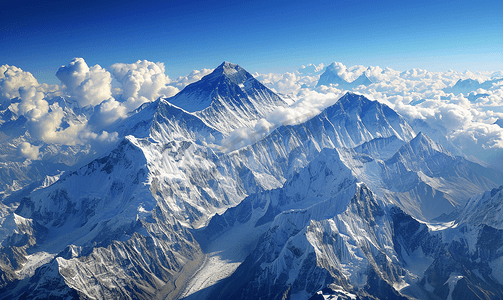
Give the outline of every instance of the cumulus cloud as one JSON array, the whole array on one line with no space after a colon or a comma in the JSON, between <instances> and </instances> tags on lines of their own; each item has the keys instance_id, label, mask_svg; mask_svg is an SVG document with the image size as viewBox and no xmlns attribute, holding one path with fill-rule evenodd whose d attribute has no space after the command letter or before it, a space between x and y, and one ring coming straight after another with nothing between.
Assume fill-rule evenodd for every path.
<instances>
[{"instance_id":1,"label":"cumulus cloud","mask_svg":"<svg viewBox=\"0 0 503 300\"><path fill-rule=\"evenodd\" d=\"M36 119L47 113L49 109L49 105L44 99L45 95L40 89L33 86L27 88L23 87L19 87L19 95L21 99L21 102L18 107L19 108L18 113L22 114L29 119Z\"/></svg>"},{"instance_id":2,"label":"cumulus cloud","mask_svg":"<svg viewBox=\"0 0 503 300\"><path fill-rule=\"evenodd\" d=\"M252 144L256 142L260 139L265 136L273 129L277 127L276 125L269 122L265 119L260 119L253 128L245 127L236 129L230 133L229 137L225 138L222 142L222 146L219 149L223 151L230 152L248 145Z\"/></svg>"},{"instance_id":3,"label":"cumulus cloud","mask_svg":"<svg viewBox=\"0 0 503 300\"><path fill-rule=\"evenodd\" d=\"M111 69L114 76L122 85L123 98L128 100L124 105L130 110L136 109L137 107L146 102L155 100L161 96L170 97L176 94L180 90L173 86L168 86L171 81L167 75L165 75L165 68L163 63L156 63L145 60L139 60L135 63L130 64L118 63L111 66Z\"/></svg>"},{"instance_id":4,"label":"cumulus cloud","mask_svg":"<svg viewBox=\"0 0 503 300\"><path fill-rule=\"evenodd\" d=\"M18 147L18 154L22 157L29 158L27 159L35 160L39 159L39 150L40 146L34 146L27 142L22 142Z\"/></svg>"},{"instance_id":5,"label":"cumulus cloud","mask_svg":"<svg viewBox=\"0 0 503 300\"><path fill-rule=\"evenodd\" d=\"M66 87L66 91L72 96L74 96L82 107L90 105L95 106L108 99L112 96L111 84L112 80L110 73L98 65L89 67L83 58L74 58L69 65L60 67L57 72L56 75Z\"/></svg>"},{"instance_id":6,"label":"cumulus cloud","mask_svg":"<svg viewBox=\"0 0 503 300\"><path fill-rule=\"evenodd\" d=\"M103 97L110 95L110 74L99 66L89 68L83 59L74 59L68 66L60 68L57 74L65 85L64 91L68 93L82 106L98 104L92 119L100 119L100 126L89 126L86 115L74 116L71 107L60 107L59 101L54 101L54 97L59 95L61 91L58 86L44 84L40 85L31 74L16 67L2 66L2 76L0 86L0 92L5 99L19 98L19 100L10 102L9 109L18 115L22 115L27 119L26 126L30 138L48 143L71 145L97 144L110 142L117 138L116 134L104 132L94 134L93 130L99 132L103 127L119 117L125 115L124 110L113 98L103 99ZM28 143L21 143L18 148L18 155L26 158L35 159L39 157L39 147L32 146Z\"/></svg>"},{"instance_id":7,"label":"cumulus cloud","mask_svg":"<svg viewBox=\"0 0 503 300\"><path fill-rule=\"evenodd\" d=\"M50 144L77 145L84 145L88 144L95 145L102 143L108 143L116 141L118 137L117 133L109 133L105 131L99 132L98 128L94 128L88 125L87 122L63 124L63 120L65 116L64 110L56 103L52 105L51 104L49 112L35 118L30 119L27 124L27 126L31 136L36 139L44 142Z\"/></svg>"},{"instance_id":8,"label":"cumulus cloud","mask_svg":"<svg viewBox=\"0 0 503 300\"><path fill-rule=\"evenodd\" d=\"M290 73L289 72L282 74L276 74L272 73L266 74L254 74L255 78L260 81L269 88L278 93L287 94L294 94L299 91L302 86L302 82L301 82L299 77L294 73Z\"/></svg>"},{"instance_id":9,"label":"cumulus cloud","mask_svg":"<svg viewBox=\"0 0 503 300\"><path fill-rule=\"evenodd\" d=\"M93 115L90 118L88 124L93 129L97 129L102 128L112 123L118 119L126 117L128 111L127 110L126 106L112 98L104 101L99 105L95 107Z\"/></svg>"},{"instance_id":10,"label":"cumulus cloud","mask_svg":"<svg viewBox=\"0 0 503 300\"><path fill-rule=\"evenodd\" d=\"M275 92L283 94L287 94L295 97L302 89L309 88L314 88L316 84L319 79L319 75L304 75L297 72L292 73L288 72L283 74L272 73L264 74L256 73L252 75L263 84Z\"/></svg>"},{"instance_id":11,"label":"cumulus cloud","mask_svg":"<svg viewBox=\"0 0 503 300\"><path fill-rule=\"evenodd\" d=\"M29 132L33 138L49 143L54 143L70 145L78 144L78 133L85 128L85 124L77 124L79 125L71 124L65 129L62 128L62 120L64 116L64 110L56 104L56 105L52 107L51 111L37 116L30 119L28 123L27 122Z\"/></svg>"},{"instance_id":12,"label":"cumulus cloud","mask_svg":"<svg viewBox=\"0 0 503 300\"><path fill-rule=\"evenodd\" d=\"M320 113L327 107L333 105L343 94L342 90L333 89L326 93L322 93L310 90L305 90L299 95L299 100L290 106L286 107L279 107L266 116L267 121L277 126L284 125L295 125L304 122Z\"/></svg>"},{"instance_id":13,"label":"cumulus cloud","mask_svg":"<svg viewBox=\"0 0 503 300\"><path fill-rule=\"evenodd\" d=\"M0 68L0 105L5 102L9 100L20 96L19 92L19 88L24 87L35 87L40 85L33 75L29 72L24 71L18 67L6 65L2 65Z\"/></svg>"}]
</instances>

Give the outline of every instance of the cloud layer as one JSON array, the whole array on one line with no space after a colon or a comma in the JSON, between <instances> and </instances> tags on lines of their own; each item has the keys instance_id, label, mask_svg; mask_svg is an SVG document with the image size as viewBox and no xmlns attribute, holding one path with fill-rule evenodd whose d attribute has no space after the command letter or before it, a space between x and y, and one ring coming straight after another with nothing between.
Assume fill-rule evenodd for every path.
<instances>
[{"instance_id":1,"label":"cloud layer","mask_svg":"<svg viewBox=\"0 0 503 300\"><path fill-rule=\"evenodd\" d=\"M117 63L106 69L98 65L89 67L83 58L75 58L67 65L60 68L56 74L62 86L39 84L33 75L14 66L0 65L0 103L19 116L23 115L27 119L26 126L31 137L46 143L57 143L66 145L99 144L114 142L118 137L117 133L107 131L106 127L144 103L155 100L159 97L170 97L188 85L211 73L212 69L193 70L190 74L173 80L168 77L163 63L140 60L131 64ZM503 71L489 72L431 72L421 69L413 69L402 72L379 66L364 67L359 65L349 67L337 62L330 65L340 77L350 83L364 73L374 83L366 87L360 86L352 91L387 104L405 117L418 130L423 131L445 144L453 152L488 161L492 157L498 157L503 150L503 129L493 122L503 118L503 81L495 81L490 87L461 94L448 93L449 89L460 80L472 79L481 82L503 78ZM296 101L290 107L278 108L256 124L255 128L244 128L235 131L229 139L241 140L243 144L252 142L277 126L302 122L335 102L345 91L336 87L316 86L325 65L307 64L296 71L279 74L253 74L257 79L273 90ZM39 158L38 148L29 144L20 144L17 151L20 156L32 159ZM61 95L66 101L56 100Z\"/></svg>"}]
</instances>

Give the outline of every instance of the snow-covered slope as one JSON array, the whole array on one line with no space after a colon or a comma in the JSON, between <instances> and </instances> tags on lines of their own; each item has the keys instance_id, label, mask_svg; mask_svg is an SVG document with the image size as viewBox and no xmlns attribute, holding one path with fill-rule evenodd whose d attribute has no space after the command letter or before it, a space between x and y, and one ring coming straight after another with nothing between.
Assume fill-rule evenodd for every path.
<instances>
[{"instance_id":1,"label":"snow-covered slope","mask_svg":"<svg viewBox=\"0 0 503 300\"><path fill-rule=\"evenodd\" d=\"M502 296L503 287L498 281L500 271L499 263L503 254L500 230L487 227L452 226L452 222L430 227L419 222L394 204L376 195L364 184L358 183L356 178L335 150L325 149L316 159L278 190L268 191L248 197L235 208L213 218L208 227L194 234L214 240L220 234L224 236L235 227L253 228L262 232L255 248L230 277L217 285L204 289L205 293L191 293L187 299L254 299L258 297L266 299L306 299L316 294L330 296L345 294L361 297L373 297L381 299L446 299L450 295L466 294L470 299L485 291L492 300ZM495 196L500 190L493 190ZM488 244L489 239L496 244Z\"/></svg>"},{"instance_id":2,"label":"snow-covered slope","mask_svg":"<svg viewBox=\"0 0 503 300\"><path fill-rule=\"evenodd\" d=\"M197 244L171 211L166 211L162 203L158 203L152 188L148 162L141 148L142 141L130 136L124 140L109 154L69 174L65 174L60 180L46 188L35 191L28 197L23 198L14 215L28 222L23 232L16 218L18 232L4 240L2 250L6 253L12 251L17 254L2 261L8 266L3 270L16 274L20 281L9 289L6 297L20 296L28 298L45 293L45 297L57 296L61 293L77 294L95 298L114 298L129 295L141 298L150 298L157 294L165 295L174 291L175 275L188 267L201 256ZM30 269L44 253L49 258L40 269ZM47 272L54 277L48 283ZM172 288L164 288L167 283Z\"/></svg>"},{"instance_id":3,"label":"snow-covered slope","mask_svg":"<svg viewBox=\"0 0 503 300\"><path fill-rule=\"evenodd\" d=\"M164 98L159 98L158 100L145 104L138 109L128 118L111 126L110 130L117 131L122 136L132 135L138 138L143 138L150 137L157 142L184 141L191 141L200 144L209 144L220 143L222 139L222 133L207 124L196 115L173 105Z\"/></svg>"},{"instance_id":4,"label":"snow-covered slope","mask_svg":"<svg viewBox=\"0 0 503 300\"><path fill-rule=\"evenodd\" d=\"M419 283L443 246L441 238L426 226L411 217L430 218L451 212L453 205L444 198L449 196L423 182L432 192L440 195L432 199L431 195L409 192L408 197L392 188L391 181L404 188L403 182L412 182L407 188L417 191L418 173L427 173L452 188L457 188L457 193L476 194L470 189L484 180L491 181L480 173L462 177L469 173L476 173L482 169L473 168L472 163L453 157L423 134L419 134L409 142L398 142L397 138L377 138L351 149L343 148L322 150L306 167L302 168L279 189L264 192L247 197L239 205L212 219L208 226L194 233L197 239L211 249L211 259L220 263L205 265L196 278L200 290L190 290L184 295L189 299L222 299L263 297L267 299L306 299L317 291L329 286L332 295L342 292L353 295L372 295L379 298L398 298L407 296L436 299L429 290ZM247 235L249 244L258 243L254 251L249 248L228 246L231 252L242 253L232 260L232 267L225 263L227 256L214 251L216 244L234 234L234 228L239 228ZM209 269L216 266L221 269L237 269L231 277L213 285L204 285L212 275ZM379 148L389 152L385 160L373 158L371 153L380 153ZM419 229L418 235L406 230L412 223ZM359 204L348 202L351 198L366 200ZM371 192L366 184L375 189L383 198ZM442 204L434 201L445 201L449 204L448 208L442 208ZM422 242L430 248L417 248ZM461 170L449 175L451 169ZM390 155L390 149L395 149L396 154ZM401 171L391 175L393 169ZM378 227L375 219L380 219ZM422 238L419 243L414 238ZM487 175L492 172L486 168ZM412 204L404 201L416 201Z\"/></svg>"}]
</instances>

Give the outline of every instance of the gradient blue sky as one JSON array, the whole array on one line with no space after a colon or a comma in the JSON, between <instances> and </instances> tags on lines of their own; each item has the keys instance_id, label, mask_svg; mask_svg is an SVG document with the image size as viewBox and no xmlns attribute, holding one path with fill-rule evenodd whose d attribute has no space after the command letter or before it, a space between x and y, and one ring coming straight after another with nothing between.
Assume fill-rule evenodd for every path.
<instances>
[{"instance_id":1,"label":"gradient blue sky","mask_svg":"<svg viewBox=\"0 0 503 300\"><path fill-rule=\"evenodd\" d=\"M284 1L280 0L254 1L94 1L47 1L5 0L0 2L0 64L14 65L32 73L40 82L60 83L55 74L60 65L66 65L75 57L83 57L89 65L98 64L106 68L116 62L131 63L141 59L165 63L167 75L173 78L187 74L195 69L214 68L224 60L238 63L250 72L277 72L292 71L304 64L339 61L349 66L356 65L390 67L397 70L420 68L432 71L458 70L485 71L503 70L503 1L350 1Z\"/></svg>"}]
</instances>

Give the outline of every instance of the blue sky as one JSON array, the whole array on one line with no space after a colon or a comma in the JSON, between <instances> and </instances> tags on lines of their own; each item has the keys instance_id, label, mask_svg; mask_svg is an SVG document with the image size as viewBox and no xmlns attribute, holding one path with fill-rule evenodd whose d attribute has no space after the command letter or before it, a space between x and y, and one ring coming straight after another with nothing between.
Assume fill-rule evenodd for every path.
<instances>
[{"instance_id":1,"label":"blue sky","mask_svg":"<svg viewBox=\"0 0 503 300\"><path fill-rule=\"evenodd\" d=\"M503 70L503 1L310 1L259 0L255 1L94 1L45 1L7 0L0 3L0 64L14 65L32 73L41 82L60 83L55 74L60 65L66 65L75 57L83 57L89 65L98 64L106 68L116 62L131 63L141 59L165 63L167 75L173 78L186 74L195 69L214 68L225 60L239 64L251 72L276 72L293 71L303 64L339 61L349 66L356 64L389 67L399 70L419 68L435 71L453 70L492 71Z\"/></svg>"}]
</instances>

